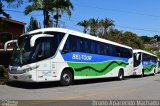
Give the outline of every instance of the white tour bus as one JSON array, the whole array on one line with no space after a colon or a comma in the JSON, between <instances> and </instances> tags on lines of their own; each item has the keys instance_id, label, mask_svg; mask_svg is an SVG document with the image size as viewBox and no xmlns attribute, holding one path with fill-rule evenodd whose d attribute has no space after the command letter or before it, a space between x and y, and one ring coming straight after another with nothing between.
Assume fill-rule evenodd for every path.
<instances>
[{"instance_id":1,"label":"white tour bus","mask_svg":"<svg viewBox=\"0 0 160 106\"><path fill-rule=\"evenodd\" d=\"M13 54L11 59L11 63L9 67L9 76L10 80L20 81L33 82L57 81L60 81L62 85L70 85L73 80L84 79L102 78L113 77L117 77L121 80L126 76L132 75L133 67L133 52L132 48L127 46L123 45L96 37L86 34L66 29L58 28L44 28L46 29L41 29L29 32L24 34L20 36L13 51ZM7 42L5 47L7 47Z\"/></svg>"},{"instance_id":2,"label":"white tour bus","mask_svg":"<svg viewBox=\"0 0 160 106\"><path fill-rule=\"evenodd\" d=\"M141 76L153 74L155 75L158 71L158 60L157 56L143 50L141 50L135 49L137 50L133 50L134 57L133 55L134 61L134 68L133 75L141 75Z\"/></svg>"}]
</instances>

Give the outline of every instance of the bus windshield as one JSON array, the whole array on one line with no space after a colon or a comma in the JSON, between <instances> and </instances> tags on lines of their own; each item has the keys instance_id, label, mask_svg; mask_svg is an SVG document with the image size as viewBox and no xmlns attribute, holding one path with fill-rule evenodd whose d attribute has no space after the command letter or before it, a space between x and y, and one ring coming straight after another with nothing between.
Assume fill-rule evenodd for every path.
<instances>
[{"instance_id":1,"label":"bus windshield","mask_svg":"<svg viewBox=\"0 0 160 106\"><path fill-rule=\"evenodd\" d=\"M33 46L31 49L30 44L30 42L31 36L24 35L26 36L23 36L19 38L17 43L14 48L11 60L11 64L15 66L19 65L23 65L24 64L29 63L30 59L29 58L34 51Z\"/></svg>"},{"instance_id":2,"label":"bus windshield","mask_svg":"<svg viewBox=\"0 0 160 106\"><path fill-rule=\"evenodd\" d=\"M38 38L35 43L34 47L31 47L30 45L30 41L33 35L34 37L33 33L32 35L27 35L27 34L19 38L15 47L14 48L11 60L11 65L14 66L19 66L28 64L42 60L46 59L54 55L55 55L55 54L60 43L63 37L60 33L56 32L52 33L48 32L45 33L48 34L52 34L55 36L53 37L46 37Z\"/></svg>"},{"instance_id":3,"label":"bus windshield","mask_svg":"<svg viewBox=\"0 0 160 106\"><path fill-rule=\"evenodd\" d=\"M141 53L140 52L132 54L134 55L133 59L134 57L134 67L136 67L140 65L141 61Z\"/></svg>"}]
</instances>

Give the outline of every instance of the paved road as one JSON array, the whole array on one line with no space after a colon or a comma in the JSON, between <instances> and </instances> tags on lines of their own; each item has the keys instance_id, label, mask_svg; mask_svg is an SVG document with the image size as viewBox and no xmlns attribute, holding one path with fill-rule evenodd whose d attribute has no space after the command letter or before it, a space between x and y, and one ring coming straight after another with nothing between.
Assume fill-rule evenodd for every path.
<instances>
[{"instance_id":1,"label":"paved road","mask_svg":"<svg viewBox=\"0 0 160 106\"><path fill-rule=\"evenodd\" d=\"M94 80L76 81L73 85L66 87L62 87L57 84L57 82L43 83L27 83L11 82L6 85L0 85L0 100L57 100L86 100L107 100L105 99L114 100L118 100L116 99L125 100L153 100L160 100L160 74L155 75L157 76L148 76L141 78L135 78L129 77L122 81L118 81L115 79L106 79ZM49 103L46 101L40 101L45 103L45 102Z\"/></svg>"}]
</instances>

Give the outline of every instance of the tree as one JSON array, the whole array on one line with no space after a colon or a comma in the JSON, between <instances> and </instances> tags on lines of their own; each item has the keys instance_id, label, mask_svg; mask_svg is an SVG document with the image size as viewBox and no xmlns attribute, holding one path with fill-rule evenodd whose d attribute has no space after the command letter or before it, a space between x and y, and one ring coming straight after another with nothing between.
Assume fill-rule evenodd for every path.
<instances>
[{"instance_id":1,"label":"tree","mask_svg":"<svg viewBox=\"0 0 160 106\"><path fill-rule=\"evenodd\" d=\"M87 33L88 30L90 34L94 36L97 36L102 38L106 38L107 36L108 34L109 36L110 31L114 25L114 21L110 19L107 18L99 20L100 19L96 19L92 18L88 20L84 20L77 23L79 25L83 27L84 27L84 31L82 32Z\"/></svg>"},{"instance_id":2,"label":"tree","mask_svg":"<svg viewBox=\"0 0 160 106\"><path fill-rule=\"evenodd\" d=\"M21 6L24 2L23 0L2 0L7 2L9 7L16 7L16 8Z\"/></svg>"},{"instance_id":3,"label":"tree","mask_svg":"<svg viewBox=\"0 0 160 106\"><path fill-rule=\"evenodd\" d=\"M83 32L86 33L87 33L89 25L89 22L87 20L83 20L83 21L78 22L77 25L82 26L84 28Z\"/></svg>"},{"instance_id":4,"label":"tree","mask_svg":"<svg viewBox=\"0 0 160 106\"><path fill-rule=\"evenodd\" d=\"M103 38L104 38L104 37L109 35L109 32L114 25L114 21L110 19L106 18L105 19L101 19L99 22L99 29L98 27L99 32L98 30L99 35L97 35Z\"/></svg>"},{"instance_id":5,"label":"tree","mask_svg":"<svg viewBox=\"0 0 160 106\"><path fill-rule=\"evenodd\" d=\"M92 18L90 19L89 20L90 30L90 34L94 36L98 36L96 35L97 31L97 30L99 26L99 20L97 19Z\"/></svg>"},{"instance_id":6,"label":"tree","mask_svg":"<svg viewBox=\"0 0 160 106\"><path fill-rule=\"evenodd\" d=\"M24 13L26 14L24 15L27 15L32 12L35 11L43 11L44 21L43 20L44 26L45 27L49 27L49 12L48 7L49 3L48 5L48 0L29 0L30 4L31 2L32 4L27 6L25 9Z\"/></svg>"},{"instance_id":7,"label":"tree","mask_svg":"<svg viewBox=\"0 0 160 106\"><path fill-rule=\"evenodd\" d=\"M0 16L2 14L4 16L8 18L10 18L10 15L4 11L3 6L3 4L1 0L0 1Z\"/></svg>"},{"instance_id":8,"label":"tree","mask_svg":"<svg viewBox=\"0 0 160 106\"><path fill-rule=\"evenodd\" d=\"M58 27L59 19L60 18L62 17L60 16L64 13L68 13L66 14L70 17L72 14L71 13L71 9L72 11L74 7L73 6L71 2L69 1L71 0L56 0L55 4L54 8L55 6L55 11L56 15L55 13L54 18L56 21L56 27Z\"/></svg>"},{"instance_id":9,"label":"tree","mask_svg":"<svg viewBox=\"0 0 160 106\"><path fill-rule=\"evenodd\" d=\"M2 8L4 7L3 2L7 2L8 4L8 6L12 7L16 7L14 6L19 7L22 3L23 5L23 0L0 0L0 16L2 14L4 16L8 18L11 18L9 14L5 12L6 11Z\"/></svg>"},{"instance_id":10,"label":"tree","mask_svg":"<svg viewBox=\"0 0 160 106\"><path fill-rule=\"evenodd\" d=\"M31 2L32 4L27 6L25 9L25 14L27 15L32 12L35 11L43 11L44 21L44 27L50 27L50 13L54 13L58 14L58 17L56 19L58 20L59 19L59 15L60 15L64 12L66 11L70 16L71 14L70 7L72 7L70 0L29 0L30 4ZM60 10L60 14L59 12Z\"/></svg>"},{"instance_id":11,"label":"tree","mask_svg":"<svg viewBox=\"0 0 160 106\"><path fill-rule=\"evenodd\" d=\"M146 36L141 36L140 38L142 39L145 44L150 44L151 42L150 41L154 38Z\"/></svg>"},{"instance_id":12,"label":"tree","mask_svg":"<svg viewBox=\"0 0 160 106\"><path fill-rule=\"evenodd\" d=\"M27 28L27 32L38 29L40 29L39 25L38 24L37 20L32 17L31 16L29 26Z\"/></svg>"},{"instance_id":13,"label":"tree","mask_svg":"<svg viewBox=\"0 0 160 106\"><path fill-rule=\"evenodd\" d=\"M120 43L122 43L123 40L124 42L123 35L123 31L118 31L120 30L116 29L111 28L109 31L108 33L107 31L107 35L106 33L103 38L106 39Z\"/></svg>"},{"instance_id":14,"label":"tree","mask_svg":"<svg viewBox=\"0 0 160 106\"><path fill-rule=\"evenodd\" d=\"M123 35L122 42L121 43L129 46L135 49L144 49L143 41L137 36L137 34L130 32L124 32Z\"/></svg>"}]
</instances>

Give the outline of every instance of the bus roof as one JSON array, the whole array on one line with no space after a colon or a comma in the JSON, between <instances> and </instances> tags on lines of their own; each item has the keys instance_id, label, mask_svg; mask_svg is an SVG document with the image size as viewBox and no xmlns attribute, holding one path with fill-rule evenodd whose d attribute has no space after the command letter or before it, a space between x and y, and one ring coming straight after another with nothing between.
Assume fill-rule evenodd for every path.
<instances>
[{"instance_id":1,"label":"bus roof","mask_svg":"<svg viewBox=\"0 0 160 106\"><path fill-rule=\"evenodd\" d=\"M140 52L144 53L157 57L157 56L153 54L143 50L138 49L134 49L133 52L134 53Z\"/></svg>"},{"instance_id":2,"label":"bus roof","mask_svg":"<svg viewBox=\"0 0 160 106\"><path fill-rule=\"evenodd\" d=\"M98 37L92 36L88 34L83 33L76 31L71 30L63 28L42 28L44 29L33 30L35 31L28 32L28 34L32 34L40 32L42 32L42 33L46 31L54 31L59 32L66 33L77 36L89 39L102 42L111 44L122 47L130 49L133 49L131 47L124 45L111 41L104 39Z\"/></svg>"}]
</instances>

